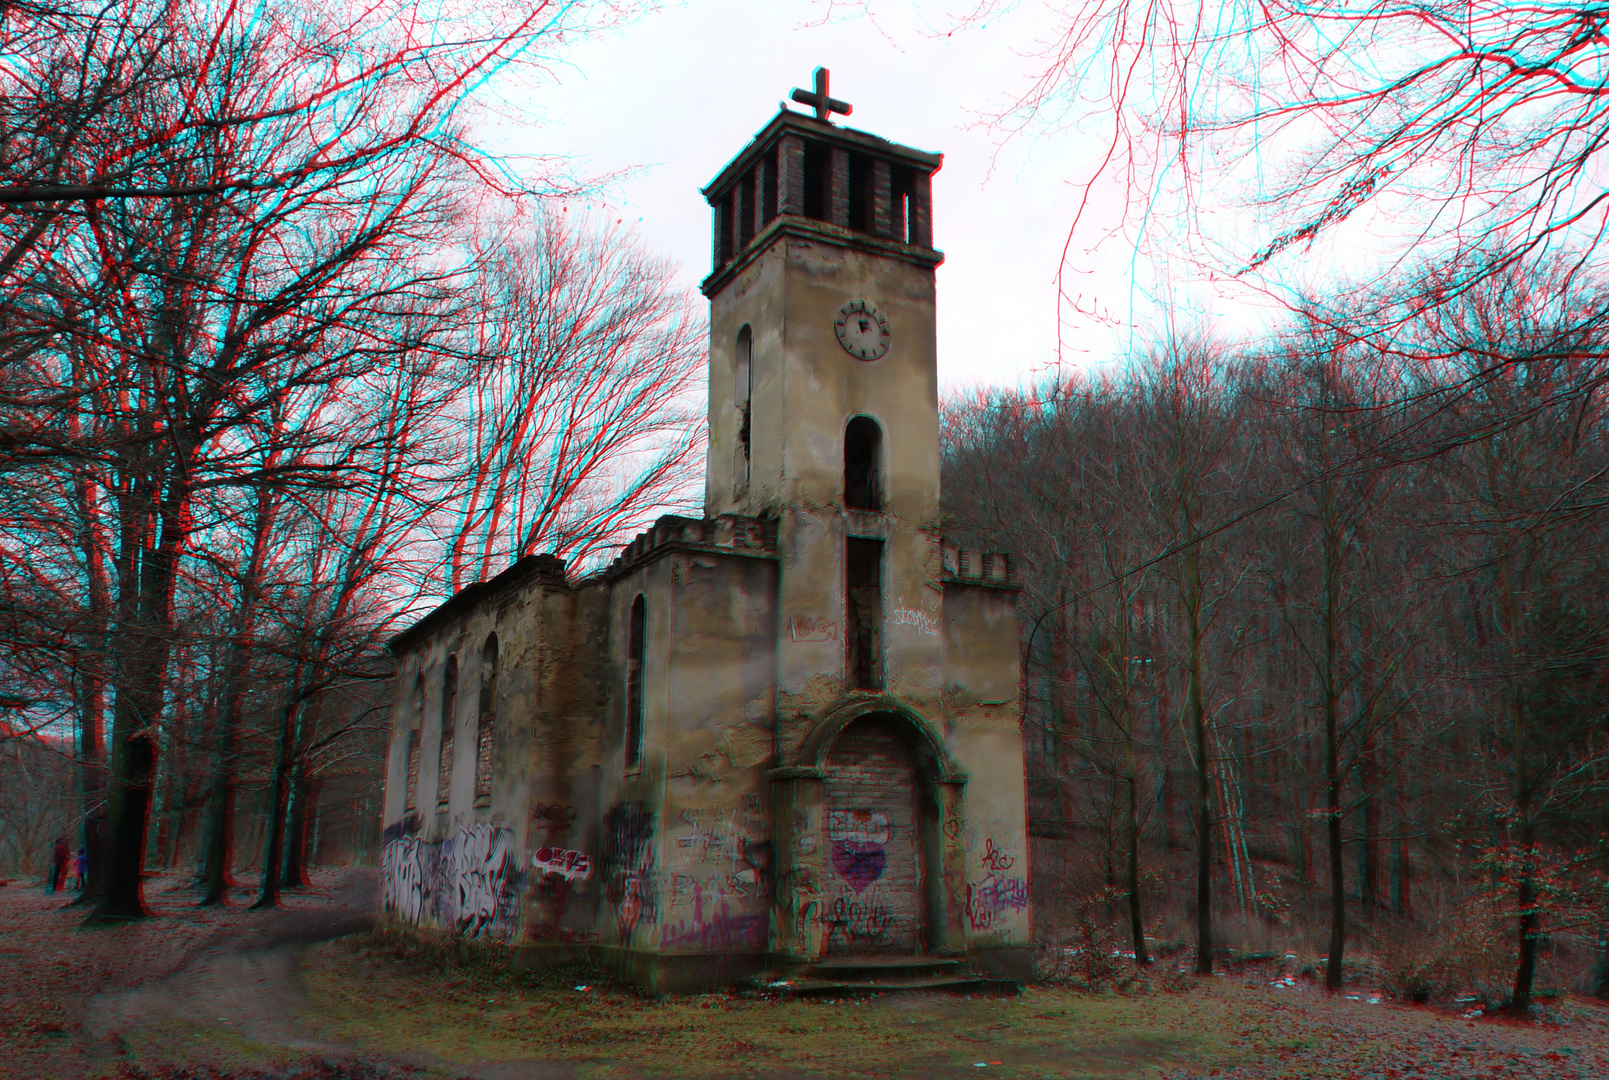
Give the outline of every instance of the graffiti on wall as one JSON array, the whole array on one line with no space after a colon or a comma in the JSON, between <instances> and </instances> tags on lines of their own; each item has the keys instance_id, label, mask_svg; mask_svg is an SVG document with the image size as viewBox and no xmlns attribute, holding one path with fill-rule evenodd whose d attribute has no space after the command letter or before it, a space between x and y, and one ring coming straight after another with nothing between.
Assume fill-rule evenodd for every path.
<instances>
[{"instance_id":1,"label":"graffiti on wall","mask_svg":"<svg viewBox=\"0 0 1609 1080\"><path fill-rule=\"evenodd\" d=\"M489 934L506 937L518 920L519 896L522 875L512 830L483 824L462 827L452 841L452 883L455 893L454 927L468 937Z\"/></svg>"},{"instance_id":2,"label":"graffiti on wall","mask_svg":"<svg viewBox=\"0 0 1609 1080\"><path fill-rule=\"evenodd\" d=\"M968 885L965 909L971 929L980 931L993 929L1000 918L1009 913L1023 910L1028 905L1028 888L1024 879L1009 874L1017 859L997 846L993 838L988 838L980 862L987 873L980 882Z\"/></svg>"},{"instance_id":3,"label":"graffiti on wall","mask_svg":"<svg viewBox=\"0 0 1609 1080\"><path fill-rule=\"evenodd\" d=\"M796 642L832 642L840 640L836 621L823 617L816 617L801 615L793 615L789 621L791 639Z\"/></svg>"},{"instance_id":4,"label":"graffiti on wall","mask_svg":"<svg viewBox=\"0 0 1609 1080\"><path fill-rule=\"evenodd\" d=\"M891 819L885 811L855 810L834 810L827 813L828 835L832 843L831 860L834 869L858 895L881 877L886 865L885 846L892 837Z\"/></svg>"},{"instance_id":5,"label":"graffiti on wall","mask_svg":"<svg viewBox=\"0 0 1609 1080\"><path fill-rule=\"evenodd\" d=\"M428 903L427 880L433 874L434 854L423 849L431 846L420 843L415 836L405 834L386 842L382 852L380 889L383 910L407 925L418 925L425 916Z\"/></svg>"},{"instance_id":6,"label":"graffiti on wall","mask_svg":"<svg viewBox=\"0 0 1609 1080\"><path fill-rule=\"evenodd\" d=\"M765 800L756 792L745 792L737 803L711 807L688 807L681 810L675 835L674 870L666 880L670 896L662 914L661 945L668 948L701 949L763 946L769 931L775 850L769 838L769 813Z\"/></svg>"},{"instance_id":7,"label":"graffiti on wall","mask_svg":"<svg viewBox=\"0 0 1609 1080\"><path fill-rule=\"evenodd\" d=\"M623 944L630 944L638 925L657 923L658 913L653 884L654 861L653 840L653 816L640 801L616 805L605 815L603 833L603 872L606 895L615 906L620 939Z\"/></svg>"},{"instance_id":8,"label":"graffiti on wall","mask_svg":"<svg viewBox=\"0 0 1609 1080\"><path fill-rule=\"evenodd\" d=\"M878 902L854 900L841 895L834 899L822 921L827 925L829 939L841 939L851 944L881 943L889 937L894 921L894 915L888 905Z\"/></svg>"},{"instance_id":9,"label":"graffiti on wall","mask_svg":"<svg viewBox=\"0 0 1609 1080\"><path fill-rule=\"evenodd\" d=\"M462 827L452 838L439 842L423 840L414 835L402 835L385 843L381 861L381 898L383 910L407 925L435 924L471 936L507 937L519 920L519 895L523 878L511 830L484 824Z\"/></svg>"},{"instance_id":10,"label":"graffiti on wall","mask_svg":"<svg viewBox=\"0 0 1609 1080\"><path fill-rule=\"evenodd\" d=\"M987 838L985 852L982 857L983 866L992 873L1003 873L1011 868L1015 863L1015 857L1009 855L998 849L993 838Z\"/></svg>"},{"instance_id":11,"label":"graffiti on wall","mask_svg":"<svg viewBox=\"0 0 1609 1080\"><path fill-rule=\"evenodd\" d=\"M705 897L701 886L694 884L693 889L693 914L690 922L684 920L673 924L667 923L661 930L661 946L668 948L698 949L709 950L736 946L764 945L769 919L763 914L732 914L727 899L717 898L718 907L706 913Z\"/></svg>"},{"instance_id":12,"label":"graffiti on wall","mask_svg":"<svg viewBox=\"0 0 1609 1080\"><path fill-rule=\"evenodd\" d=\"M556 874L569 882L589 879L592 869L591 855L579 851L552 847L540 847L532 857L532 867L541 875Z\"/></svg>"},{"instance_id":13,"label":"graffiti on wall","mask_svg":"<svg viewBox=\"0 0 1609 1080\"><path fill-rule=\"evenodd\" d=\"M531 815L532 832L543 834L548 845L555 846L568 837L577 816L577 809L572 806L543 803L539 801L534 803Z\"/></svg>"},{"instance_id":14,"label":"graffiti on wall","mask_svg":"<svg viewBox=\"0 0 1609 1080\"><path fill-rule=\"evenodd\" d=\"M896 604L891 613L891 624L898 626L908 626L925 635L937 637L939 633L937 623L933 616L919 610L906 608L901 604Z\"/></svg>"}]
</instances>

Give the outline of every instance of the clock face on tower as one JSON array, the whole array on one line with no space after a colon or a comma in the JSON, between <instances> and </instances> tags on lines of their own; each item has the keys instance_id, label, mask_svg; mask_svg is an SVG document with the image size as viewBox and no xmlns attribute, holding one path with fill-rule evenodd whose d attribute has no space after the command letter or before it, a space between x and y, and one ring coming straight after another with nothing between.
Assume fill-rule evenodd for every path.
<instances>
[{"instance_id":1,"label":"clock face on tower","mask_svg":"<svg viewBox=\"0 0 1609 1080\"><path fill-rule=\"evenodd\" d=\"M891 335L887 320L875 307L862 298L847 302L841 307L834 324L837 337L843 348L852 356L863 361L871 361L881 358L889 349Z\"/></svg>"}]
</instances>

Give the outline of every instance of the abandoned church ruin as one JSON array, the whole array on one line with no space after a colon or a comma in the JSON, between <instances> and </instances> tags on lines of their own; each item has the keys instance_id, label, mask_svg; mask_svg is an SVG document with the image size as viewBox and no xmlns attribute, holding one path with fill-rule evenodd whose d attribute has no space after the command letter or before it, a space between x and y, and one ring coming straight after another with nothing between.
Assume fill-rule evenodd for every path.
<instances>
[{"instance_id":1,"label":"abandoned church ruin","mask_svg":"<svg viewBox=\"0 0 1609 1080\"><path fill-rule=\"evenodd\" d=\"M506 940L523 963L563 959L585 944L626 976L658 990L709 989L763 970L810 972L849 956L950 958L969 970L1026 977L1031 965L1016 579L1010 555L957 550L941 536L933 234L929 183L942 158L829 122L846 111L818 72L815 92L794 91L815 116L783 110L703 190L714 211L714 269L701 286L710 303L709 448L703 518L663 517L604 570L575 578L555 557L536 555L462 591L393 640L398 674L384 807L383 910L389 920Z\"/></svg>"}]
</instances>

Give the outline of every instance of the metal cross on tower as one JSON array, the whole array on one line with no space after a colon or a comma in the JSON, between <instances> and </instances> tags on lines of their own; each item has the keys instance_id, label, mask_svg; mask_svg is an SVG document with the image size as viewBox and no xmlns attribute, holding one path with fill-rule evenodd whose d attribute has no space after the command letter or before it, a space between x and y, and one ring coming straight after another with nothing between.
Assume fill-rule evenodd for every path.
<instances>
[{"instance_id":1,"label":"metal cross on tower","mask_svg":"<svg viewBox=\"0 0 1609 1080\"><path fill-rule=\"evenodd\" d=\"M793 88L790 95L792 101L814 108L818 120L830 123L830 113L837 113L847 116L851 114L853 108L849 103L829 97L829 70L824 67L817 67L814 71L814 92Z\"/></svg>"}]
</instances>

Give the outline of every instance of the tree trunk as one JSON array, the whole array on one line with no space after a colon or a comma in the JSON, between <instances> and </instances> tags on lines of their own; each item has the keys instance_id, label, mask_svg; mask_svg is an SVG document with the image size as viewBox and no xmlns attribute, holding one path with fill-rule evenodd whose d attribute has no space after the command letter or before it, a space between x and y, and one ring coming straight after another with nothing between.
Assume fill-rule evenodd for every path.
<instances>
[{"instance_id":1,"label":"tree trunk","mask_svg":"<svg viewBox=\"0 0 1609 1080\"><path fill-rule=\"evenodd\" d=\"M152 513L143 499L150 493L137 484L120 494L120 598L115 642L117 667L113 715L105 880L91 919L122 920L146 917L142 880L153 780L157 762L157 735L166 692L174 632L173 605L181 555L189 530L189 488L182 478L168 481L160 506ZM146 548L147 537L154 526L159 530L156 545Z\"/></svg>"},{"instance_id":2,"label":"tree trunk","mask_svg":"<svg viewBox=\"0 0 1609 1080\"><path fill-rule=\"evenodd\" d=\"M306 871L307 851L307 835L316 810L316 783L306 778L304 765L299 763L293 771L284 863L281 886L288 888L304 888L310 884Z\"/></svg>"},{"instance_id":3,"label":"tree trunk","mask_svg":"<svg viewBox=\"0 0 1609 1080\"><path fill-rule=\"evenodd\" d=\"M1361 907L1367 920L1373 908L1381 905L1380 813L1378 801L1373 792L1375 773L1371 760L1372 750L1365 748L1361 780L1365 788L1362 805L1364 833L1362 840L1362 880L1360 884Z\"/></svg>"},{"instance_id":4,"label":"tree trunk","mask_svg":"<svg viewBox=\"0 0 1609 1080\"><path fill-rule=\"evenodd\" d=\"M1198 952L1195 971L1199 975L1210 975L1213 970L1213 936L1211 875L1212 871L1212 823L1210 811L1211 791L1209 744L1202 685L1201 631L1199 614L1199 582L1192 572L1193 593L1189 613L1189 670L1188 706L1192 720L1197 770L1197 864L1196 913ZM1188 558L1193 572L1195 568L1195 554L1192 548Z\"/></svg>"},{"instance_id":5,"label":"tree trunk","mask_svg":"<svg viewBox=\"0 0 1609 1080\"><path fill-rule=\"evenodd\" d=\"M81 883L81 892L74 904L93 903L99 894L103 877L105 803L106 793L101 728L105 705L105 688L97 672L86 671L81 660L76 666L80 672L80 720L78 773L81 820L80 844L87 856L87 880ZM91 664L98 664L98 657Z\"/></svg>"},{"instance_id":6,"label":"tree trunk","mask_svg":"<svg viewBox=\"0 0 1609 1080\"><path fill-rule=\"evenodd\" d=\"M234 884L232 871L239 739L245 711L246 682L254 635L255 619L269 541L280 504L272 490L265 486L258 491L251 554L242 574L235 632L228 654L217 731L208 823L202 842L203 854L202 884L205 891L199 906L223 905L228 891Z\"/></svg>"},{"instance_id":7,"label":"tree trunk","mask_svg":"<svg viewBox=\"0 0 1609 1080\"><path fill-rule=\"evenodd\" d=\"M1342 815L1339 804L1339 778L1332 772L1327 788L1327 822L1329 849L1331 928L1325 983L1327 991L1339 991L1343 984L1343 966L1346 925ZM1332 725L1332 743L1329 757L1333 767L1334 757Z\"/></svg>"},{"instance_id":8,"label":"tree trunk","mask_svg":"<svg viewBox=\"0 0 1609 1080\"><path fill-rule=\"evenodd\" d=\"M1519 920L1519 957L1510 1009L1517 1015L1528 1015L1531 1008L1540 923L1540 916L1536 889L1535 828L1531 802L1532 791L1528 763L1528 717L1518 691L1513 691L1510 705L1513 728L1514 794L1520 829L1519 837L1521 865L1517 884ZM1514 634L1519 622L1510 606L1509 633Z\"/></svg>"},{"instance_id":9,"label":"tree trunk","mask_svg":"<svg viewBox=\"0 0 1609 1080\"><path fill-rule=\"evenodd\" d=\"M1334 632L1332 628L1327 635L1329 668L1326 672L1324 694L1326 797L1325 807L1329 853L1331 929L1325 983L1327 990L1334 992L1342 989L1346 920L1343 842L1342 785L1338 724L1338 698L1332 677L1333 669Z\"/></svg>"},{"instance_id":10,"label":"tree trunk","mask_svg":"<svg viewBox=\"0 0 1609 1080\"><path fill-rule=\"evenodd\" d=\"M291 762L295 722L301 708L300 696L294 696L285 704L276 747L275 761L270 788L262 864L262 878L258 897L250 907L254 910L277 907L279 897L289 797ZM298 668L297 681L301 675Z\"/></svg>"},{"instance_id":11,"label":"tree trunk","mask_svg":"<svg viewBox=\"0 0 1609 1080\"><path fill-rule=\"evenodd\" d=\"M234 885L232 870L234 832L235 774L241 702L235 701L228 704L220 718L206 829L201 841L203 894L198 906L212 906L225 904L228 889Z\"/></svg>"},{"instance_id":12,"label":"tree trunk","mask_svg":"<svg viewBox=\"0 0 1609 1080\"><path fill-rule=\"evenodd\" d=\"M1395 843L1395 857L1394 862L1395 884L1393 900L1393 908L1397 914L1411 919L1413 915L1412 892L1412 872L1409 851L1405 840L1399 838Z\"/></svg>"},{"instance_id":13,"label":"tree trunk","mask_svg":"<svg viewBox=\"0 0 1609 1080\"><path fill-rule=\"evenodd\" d=\"M1529 1014L1532 1006L1534 980L1540 933L1540 914L1537 904L1538 897L1535 886L1535 861L1533 845L1533 830L1528 819L1522 823L1522 867L1518 881L1519 927L1519 960L1510 1009L1517 1015L1524 1016Z\"/></svg>"},{"instance_id":14,"label":"tree trunk","mask_svg":"<svg viewBox=\"0 0 1609 1080\"><path fill-rule=\"evenodd\" d=\"M92 918L99 920L139 919L149 914L143 902L142 876L152 780L157 750L145 724L141 723L132 703L120 702L114 716L112 756L112 780L109 793L109 826L106 839L105 876Z\"/></svg>"},{"instance_id":15,"label":"tree trunk","mask_svg":"<svg viewBox=\"0 0 1609 1080\"><path fill-rule=\"evenodd\" d=\"M78 541L85 571L90 613L89 627L85 632L85 649L74 657L74 670L78 675L80 728L78 775L82 825L81 844L87 855L87 877L75 904L93 903L100 893L104 879L106 802L107 796L105 751L103 735L106 705L105 661L108 643L106 632L112 605L106 551L96 524L99 515L89 480L81 472L75 476L74 492L80 518Z\"/></svg>"},{"instance_id":16,"label":"tree trunk","mask_svg":"<svg viewBox=\"0 0 1609 1080\"><path fill-rule=\"evenodd\" d=\"M1142 914L1139 875L1139 841L1138 786L1133 772L1132 741L1130 747L1130 774L1128 778L1127 829L1127 884L1130 924L1136 962L1140 966L1149 966L1150 960L1146 947Z\"/></svg>"}]
</instances>

